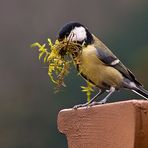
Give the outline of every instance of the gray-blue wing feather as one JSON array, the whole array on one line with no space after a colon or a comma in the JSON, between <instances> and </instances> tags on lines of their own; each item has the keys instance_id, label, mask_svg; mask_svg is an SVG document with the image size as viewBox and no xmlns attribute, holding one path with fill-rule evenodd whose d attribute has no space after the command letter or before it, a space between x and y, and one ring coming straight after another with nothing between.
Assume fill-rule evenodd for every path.
<instances>
[{"instance_id":1,"label":"gray-blue wing feather","mask_svg":"<svg viewBox=\"0 0 148 148\"><path fill-rule=\"evenodd\" d=\"M123 65L121 61L119 61L119 59L104 45L98 38L94 37L95 38L95 42L94 44L97 51L97 57L105 64L109 66L113 67L119 71L125 78L127 78L132 81L139 86L141 86L143 85L139 82L137 80L133 73L127 68ZM117 63L113 64L115 62L113 61L118 61Z\"/></svg>"}]
</instances>

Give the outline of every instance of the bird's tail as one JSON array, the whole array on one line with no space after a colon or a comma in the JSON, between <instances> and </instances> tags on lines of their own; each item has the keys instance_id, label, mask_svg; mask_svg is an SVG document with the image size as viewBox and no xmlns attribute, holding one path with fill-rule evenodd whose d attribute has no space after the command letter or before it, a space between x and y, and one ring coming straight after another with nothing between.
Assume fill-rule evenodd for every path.
<instances>
[{"instance_id":1,"label":"bird's tail","mask_svg":"<svg viewBox=\"0 0 148 148\"><path fill-rule=\"evenodd\" d=\"M148 99L148 91L143 88L144 87L138 86L133 89L132 90L133 92L146 99L147 101Z\"/></svg>"}]
</instances>

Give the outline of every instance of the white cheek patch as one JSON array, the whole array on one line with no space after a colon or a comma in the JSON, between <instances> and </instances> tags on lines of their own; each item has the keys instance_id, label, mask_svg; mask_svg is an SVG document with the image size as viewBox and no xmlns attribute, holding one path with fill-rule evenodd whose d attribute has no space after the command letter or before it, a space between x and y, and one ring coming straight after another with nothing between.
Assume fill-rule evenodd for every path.
<instances>
[{"instance_id":1,"label":"white cheek patch","mask_svg":"<svg viewBox=\"0 0 148 148\"><path fill-rule=\"evenodd\" d=\"M71 41L80 41L80 42L87 38L86 32L85 28L81 26L82 27L75 27L71 32L67 39Z\"/></svg>"}]
</instances>

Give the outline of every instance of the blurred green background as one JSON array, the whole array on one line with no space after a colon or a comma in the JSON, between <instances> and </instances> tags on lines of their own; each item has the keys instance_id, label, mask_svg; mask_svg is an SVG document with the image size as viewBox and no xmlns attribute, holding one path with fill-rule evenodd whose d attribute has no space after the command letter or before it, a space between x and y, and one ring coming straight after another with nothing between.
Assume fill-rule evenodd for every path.
<instances>
[{"instance_id":1,"label":"blurred green background","mask_svg":"<svg viewBox=\"0 0 148 148\"><path fill-rule=\"evenodd\" d=\"M47 74L47 69L41 61L38 61L38 51L30 48L30 44L36 42L45 43L47 38L49 37L54 40L56 39L59 29L66 23L70 21L77 21L87 26L91 32L100 37L102 40L123 62L126 65L134 72L137 77L145 86L148 90L148 7L148 0L93 0L89 1L71 0L41 0L0 0L0 82L0 148L67 148L66 138L58 132L56 122L58 112L64 108L69 108L79 103L85 102L86 95L80 91L80 85L84 85L84 81L77 75L76 69L72 68L71 73L66 80L67 88L63 89L60 93L54 94L53 89L53 85L49 82L49 78ZM129 91L120 91L120 93L116 93L111 97L110 101L119 101L129 99L141 98Z\"/></svg>"}]
</instances>

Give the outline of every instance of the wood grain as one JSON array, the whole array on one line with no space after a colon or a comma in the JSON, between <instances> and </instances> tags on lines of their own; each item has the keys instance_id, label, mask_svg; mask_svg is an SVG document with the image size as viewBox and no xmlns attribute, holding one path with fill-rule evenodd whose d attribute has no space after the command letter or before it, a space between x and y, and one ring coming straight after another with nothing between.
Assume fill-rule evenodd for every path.
<instances>
[{"instance_id":1,"label":"wood grain","mask_svg":"<svg viewBox=\"0 0 148 148\"><path fill-rule=\"evenodd\" d=\"M91 107L86 107L75 110L73 109L65 109L59 112L58 119L58 128L60 132L66 135L68 143L68 148L148 148L148 102L139 100L133 100L127 101L105 104L106 105L99 105Z\"/></svg>"}]
</instances>

